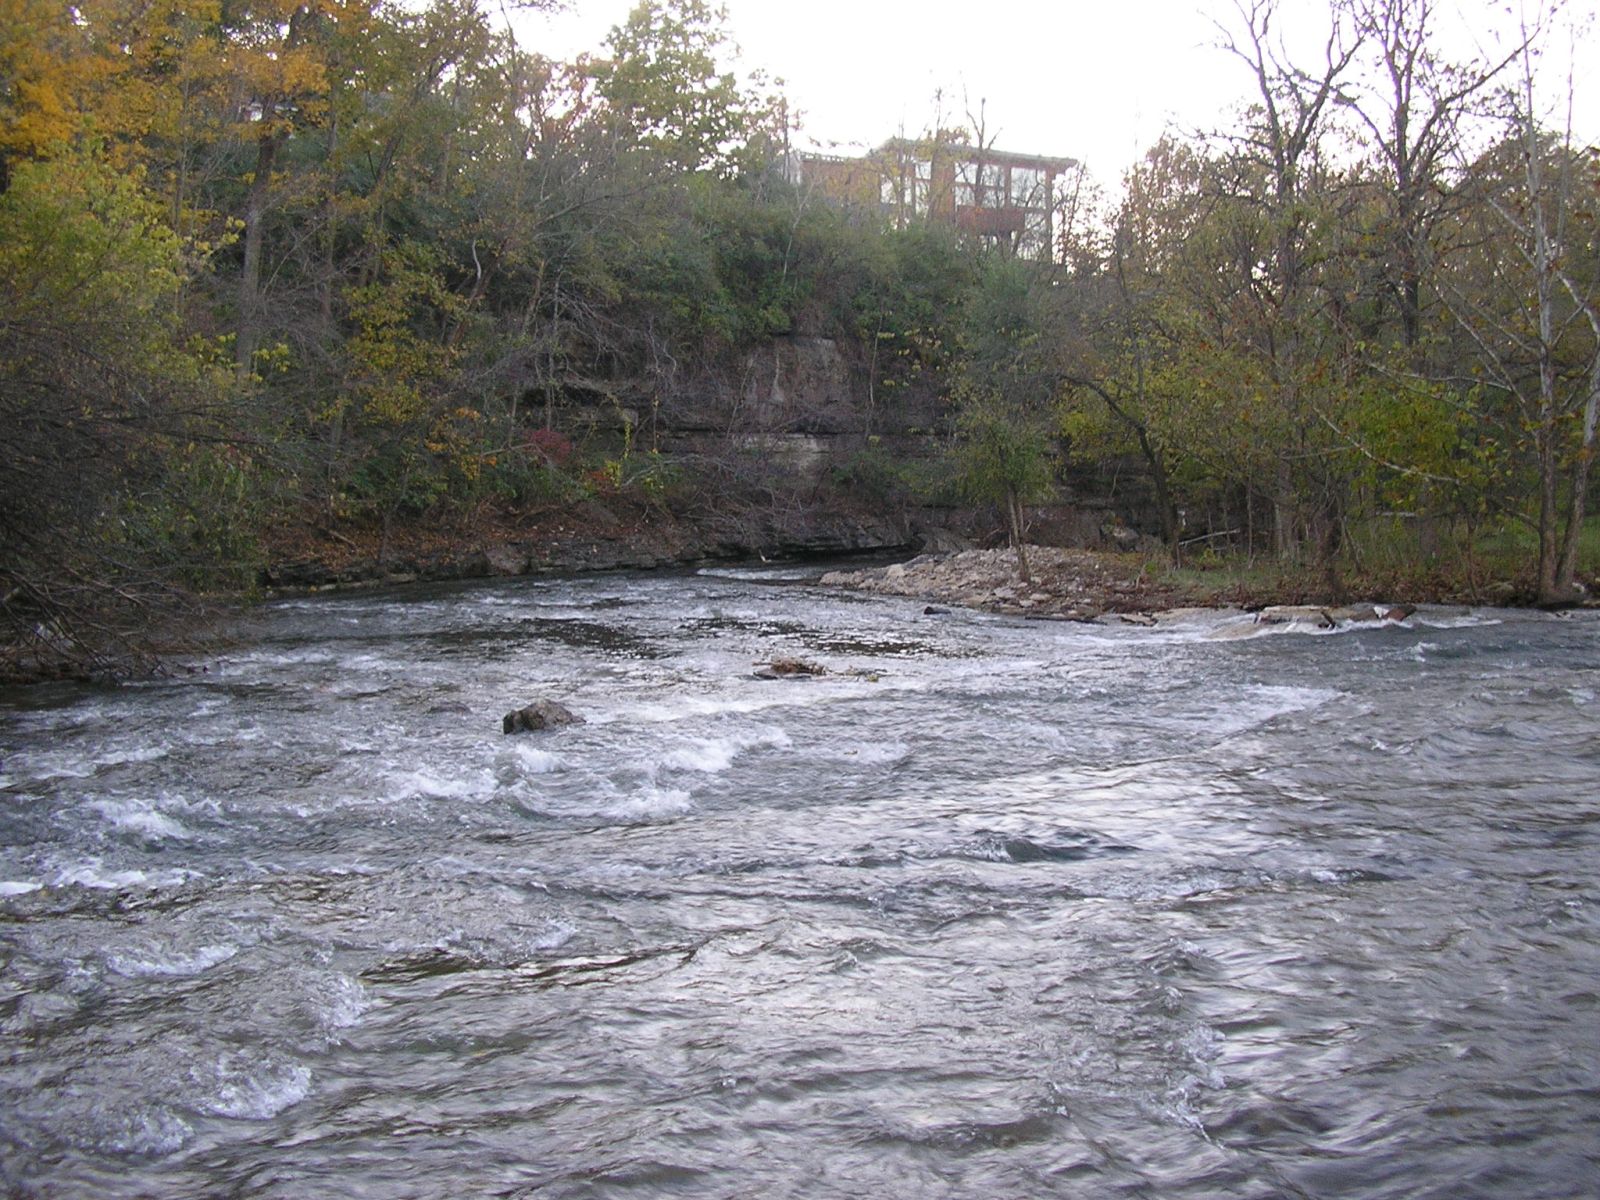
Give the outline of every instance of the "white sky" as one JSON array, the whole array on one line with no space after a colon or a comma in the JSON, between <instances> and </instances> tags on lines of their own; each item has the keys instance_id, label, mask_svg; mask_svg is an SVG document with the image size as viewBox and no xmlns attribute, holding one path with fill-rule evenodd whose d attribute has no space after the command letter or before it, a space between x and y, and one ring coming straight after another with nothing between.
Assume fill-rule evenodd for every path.
<instances>
[{"instance_id":1,"label":"white sky","mask_svg":"<svg viewBox=\"0 0 1600 1200\"><path fill-rule=\"evenodd\" d=\"M1184 132L1215 127L1251 83L1241 64L1217 49L1217 23L1234 13L1231 0L725 0L730 33L742 49L740 70L760 69L785 81L785 92L802 115L804 139L829 152L856 153L899 133L915 135L932 126L942 90L944 111L954 124L984 101L990 137L1000 149L1078 158L1103 185L1115 186L1124 170L1171 125ZM623 22L636 0L570 0L572 8L558 15L524 14L515 21L525 48L561 58L600 50L610 27ZM1516 25L1505 13L1520 0L1440 0L1439 9L1452 11L1451 44L1491 43L1493 23ZM1600 86L1576 80L1579 133L1600 137ZM1327 6L1320 0L1285 0L1284 10L1315 35ZM1543 72L1538 83L1552 100L1567 93L1565 66ZM1593 42L1577 48L1580 65L1600 60Z\"/></svg>"}]
</instances>

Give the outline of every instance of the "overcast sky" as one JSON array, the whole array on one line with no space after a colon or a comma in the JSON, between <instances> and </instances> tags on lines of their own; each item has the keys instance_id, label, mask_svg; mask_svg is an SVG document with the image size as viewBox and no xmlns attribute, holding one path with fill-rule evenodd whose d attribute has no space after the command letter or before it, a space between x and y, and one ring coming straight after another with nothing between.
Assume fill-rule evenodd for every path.
<instances>
[{"instance_id":1,"label":"overcast sky","mask_svg":"<svg viewBox=\"0 0 1600 1200\"><path fill-rule=\"evenodd\" d=\"M1241 65L1217 49L1217 24L1234 14L1229 0L724 0L744 71L759 68L781 78L812 144L840 153L856 153L900 132L915 135L931 126L938 106L957 121L983 104L989 131L998 148L1081 159L1101 182L1111 184L1170 124L1184 132L1215 126L1251 85ZM560 58L600 49L611 26L623 22L636 0L573 0L567 13L519 17L519 37L527 48ZM1519 0L1440 0L1452 16L1448 37L1463 51L1478 43L1492 49L1495 23L1514 28ZM1302 38L1320 28L1323 0L1284 0ZM1595 101L1600 88L1580 78L1578 129L1600 137ZM1542 71L1540 83L1552 98L1567 91L1563 65ZM1579 61L1600 59L1593 43L1579 47Z\"/></svg>"}]
</instances>

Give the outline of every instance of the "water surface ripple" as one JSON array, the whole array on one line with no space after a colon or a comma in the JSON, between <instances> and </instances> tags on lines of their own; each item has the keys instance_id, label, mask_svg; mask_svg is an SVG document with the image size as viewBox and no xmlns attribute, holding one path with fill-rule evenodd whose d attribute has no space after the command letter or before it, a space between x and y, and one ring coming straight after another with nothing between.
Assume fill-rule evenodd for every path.
<instances>
[{"instance_id":1,"label":"water surface ripple","mask_svg":"<svg viewBox=\"0 0 1600 1200\"><path fill-rule=\"evenodd\" d=\"M1426 609L1399 628L1217 639L1218 616L1152 629L1023 622L821 590L800 572L726 572L434 588L273 604L203 673L112 690L54 687L0 696L0 1191L23 1197L1162 1197L1565 1197L1591 1193L1600 1174L1600 715L1600 620ZM502 736L500 714L540 695L568 702L588 723L545 735ZM761 681L752 669L779 654L821 661L823 678Z\"/></svg>"}]
</instances>

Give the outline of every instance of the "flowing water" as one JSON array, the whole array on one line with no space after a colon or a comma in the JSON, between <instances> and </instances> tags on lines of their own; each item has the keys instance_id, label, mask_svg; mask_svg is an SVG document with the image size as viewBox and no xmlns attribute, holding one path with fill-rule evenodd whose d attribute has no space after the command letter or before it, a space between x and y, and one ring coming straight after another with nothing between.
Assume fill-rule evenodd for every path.
<instances>
[{"instance_id":1,"label":"flowing water","mask_svg":"<svg viewBox=\"0 0 1600 1200\"><path fill-rule=\"evenodd\" d=\"M1428 610L1397 627L1226 638L1228 618L1200 615L1156 629L1020 621L822 590L798 571L732 571L432 589L276 603L201 673L112 690L49 688L9 694L0 706L0 1186L21 1197L1569 1197L1600 1187L1600 619ZM501 713L547 695L587 717L582 727L504 737ZM830 668L822 678L756 679L755 663L796 655Z\"/></svg>"}]
</instances>

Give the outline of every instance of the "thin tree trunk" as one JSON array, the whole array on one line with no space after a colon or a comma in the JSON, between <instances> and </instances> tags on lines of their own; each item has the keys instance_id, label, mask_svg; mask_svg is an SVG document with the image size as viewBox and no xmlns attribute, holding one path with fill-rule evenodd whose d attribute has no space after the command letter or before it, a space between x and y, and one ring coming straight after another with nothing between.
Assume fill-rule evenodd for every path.
<instances>
[{"instance_id":1,"label":"thin tree trunk","mask_svg":"<svg viewBox=\"0 0 1600 1200\"><path fill-rule=\"evenodd\" d=\"M1150 438L1147 426L1119 404L1107 389L1091 380L1082 378L1068 378L1067 383L1087 388L1099 397L1111 413L1134 433L1142 456L1150 472L1162 524L1162 535L1176 565L1181 559L1180 534L1176 508L1171 496L1169 481L1163 460ZM1139 374L1140 399L1142 408L1143 376L1141 363Z\"/></svg>"},{"instance_id":2,"label":"thin tree trunk","mask_svg":"<svg viewBox=\"0 0 1600 1200\"><path fill-rule=\"evenodd\" d=\"M260 136L257 145L257 161L247 200L244 236L243 261L238 298L238 316L236 332L236 367L239 380L243 382L249 378L260 336L261 312L260 282L266 208L273 166L282 138L280 134L271 133Z\"/></svg>"},{"instance_id":3,"label":"thin tree trunk","mask_svg":"<svg viewBox=\"0 0 1600 1200\"><path fill-rule=\"evenodd\" d=\"M1006 493L1008 520L1011 531L1011 540L1016 553L1019 578L1023 583L1032 583L1032 577L1026 554L1021 505L1015 489L1008 487Z\"/></svg>"},{"instance_id":4,"label":"thin tree trunk","mask_svg":"<svg viewBox=\"0 0 1600 1200\"><path fill-rule=\"evenodd\" d=\"M1533 269L1538 331L1538 395L1536 443L1540 481L1538 524L1538 563L1537 602L1552 603L1564 598L1558 587L1559 550L1557 528L1559 501L1559 407L1555 356L1556 334L1555 294L1557 281L1556 253L1561 223L1559 207L1556 219L1557 229L1551 230L1544 167L1533 111L1531 66L1525 60L1523 87L1527 105L1521 114L1525 181L1529 203L1528 219L1533 237L1531 264Z\"/></svg>"},{"instance_id":5,"label":"thin tree trunk","mask_svg":"<svg viewBox=\"0 0 1600 1200\"><path fill-rule=\"evenodd\" d=\"M1298 561L1298 543L1296 535L1296 514L1297 502L1293 490L1292 472L1288 463L1281 460L1276 466L1272 499L1274 551L1278 558L1287 562Z\"/></svg>"},{"instance_id":6,"label":"thin tree trunk","mask_svg":"<svg viewBox=\"0 0 1600 1200\"><path fill-rule=\"evenodd\" d=\"M1571 595L1575 588L1579 552L1586 513L1587 493L1593 464L1597 449L1597 427L1600 423L1600 319L1592 310L1589 315L1597 342L1590 368L1590 384L1584 410L1582 438L1572 475L1568 517L1556 579L1557 586L1565 595Z\"/></svg>"},{"instance_id":7,"label":"thin tree trunk","mask_svg":"<svg viewBox=\"0 0 1600 1200\"><path fill-rule=\"evenodd\" d=\"M1563 599L1557 585L1558 553L1557 520L1558 505L1558 465L1554 442L1555 431L1547 425L1540 433L1538 450L1540 481L1539 509L1537 526L1538 546L1538 568L1537 601L1542 604L1553 603Z\"/></svg>"},{"instance_id":8,"label":"thin tree trunk","mask_svg":"<svg viewBox=\"0 0 1600 1200\"><path fill-rule=\"evenodd\" d=\"M323 272L319 288L319 313L322 327L321 334L327 344L331 344L334 329L333 310L334 283L337 269L338 202L336 198L336 174L330 173L323 204ZM336 164L340 132L337 106L333 106L330 116L326 154L329 164Z\"/></svg>"}]
</instances>

